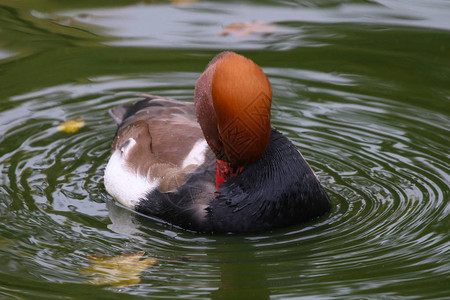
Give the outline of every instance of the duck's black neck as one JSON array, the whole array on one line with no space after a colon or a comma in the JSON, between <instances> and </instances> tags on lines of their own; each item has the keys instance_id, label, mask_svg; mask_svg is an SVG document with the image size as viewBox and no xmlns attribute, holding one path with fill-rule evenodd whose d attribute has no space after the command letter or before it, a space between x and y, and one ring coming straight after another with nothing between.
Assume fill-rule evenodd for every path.
<instances>
[{"instance_id":1,"label":"duck's black neck","mask_svg":"<svg viewBox=\"0 0 450 300\"><path fill-rule=\"evenodd\" d=\"M150 193L137 205L136 210L148 215L157 217L186 229L204 232L233 232L262 231L310 221L328 212L331 207L330 201L326 192L307 163L292 142L276 130L272 129L269 144L262 158L256 162L245 167L241 174L228 180L220 185L220 189L214 194L215 180L215 159L212 159L193 173L184 185L174 192L162 193L157 190Z\"/></svg>"},{"instance_id":2,"label":"duck's black neck","mask_svg":"<svg viewBox=\"0 0 450 300\"><path fill-rule=\"evenodd\" d=\"M262 158L256 162L246 167L240 175L230 179L223 183L216 197L210 205L208 217L214 231L230 231L234 232L266 230L309 221L322 215L330 210L331 204L328 196L309 166L292 142L276 130L272 128L270 142Z\"/></svg>"}]
</instances>

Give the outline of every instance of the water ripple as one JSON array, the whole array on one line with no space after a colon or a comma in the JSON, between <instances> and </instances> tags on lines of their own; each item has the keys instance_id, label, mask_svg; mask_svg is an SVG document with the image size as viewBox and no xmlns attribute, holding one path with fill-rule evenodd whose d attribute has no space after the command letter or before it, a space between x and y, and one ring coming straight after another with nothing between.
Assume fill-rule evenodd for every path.
<instances>
[{"instance_id":1,"label":"water ripple","mask_svg":"<svg viewBox=\"0 0 450 300\"><path fill-rule=\"evenodd\" d=\"M167 292L177 290L184 296L203 298L227 286L244 286L258 291L262 297L271 290L285 297L294 296L284 290L301 289L303 295L317 295L317 281L322 282L324 294L343 296L357 290L371 292L391 284L393 279L403 281L403 286L413 286L416 280L430 281L449 272L444 261L449 248L446 233L433 230L433 225L448 221L449 177L447 131L450 120L444 115L400 103L387 98L371 97L345 91L346 86L357 85L362 78L345 74L323 74L316 72L269 69L274 92L273 124L292 139L315 170L332 198L333 210L329 215L311 223L266 233L223 236L194 234L168 226L162 222L138 215L116 204L104 190L102 178L115 128L106 111L117 104L135 100L134 94L144 92L190 100L190 87L199 74L193 73L166 74L144 75L135 78L111 77L93 78L89 84L75 84L52 87L34 93L17 96L13 100L16 106L0 115L0 120L6 120L9 111L19 116L1 124L3 147L8 146L0 158L1 189L0 197L5 198L0 207L9 236L11 249L19 249L8 268L30 270L27 276L83 285L85 279L77 274L78 269L86 265L86 256L97 252L113 254L143 250L161 260L160 264L143 275L143 284L133 291L134 295L164 296ZM77 133L70 135L56 131L56 126L63 120L82 117L87 125ZM18 239L13 238L18 232L22 233Z\"/></svg>"}]
</instances>

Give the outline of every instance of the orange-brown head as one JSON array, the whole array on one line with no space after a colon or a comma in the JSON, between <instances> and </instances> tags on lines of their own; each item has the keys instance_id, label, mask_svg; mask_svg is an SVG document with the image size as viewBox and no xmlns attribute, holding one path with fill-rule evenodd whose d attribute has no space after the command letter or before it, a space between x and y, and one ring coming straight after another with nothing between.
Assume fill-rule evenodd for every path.
<instances>
[{"instance_id":1,"label":"orange-brown head","mask_svg":"<svg viewBox=\"0 0 450 300\"><path fill-rule=\"evenodd\" d=\"M232 52L222 52L211 61L197 83L195 90L195 104L198 121L209 145L218 159L226 161L235 166L244 166L261 158L268 144L270 136L270 114L272 95L270 83L261 68L249 59Z\"/></svg>"}]
</instances>

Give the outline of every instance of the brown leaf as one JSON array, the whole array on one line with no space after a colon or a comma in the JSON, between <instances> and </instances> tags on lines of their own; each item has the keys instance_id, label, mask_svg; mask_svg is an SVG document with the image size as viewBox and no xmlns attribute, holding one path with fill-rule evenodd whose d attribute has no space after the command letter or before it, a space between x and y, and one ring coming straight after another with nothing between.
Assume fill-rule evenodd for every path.
<instances>
[{"instance_id":1,"label":"brown leaf","mask_svg":"<svg viewBox=\"0 0 450 300\"><path fill-rule=\"evenodd\" d=\"M251 34L265 34L272 33L276 30L277 26L273 24L269 24L256 20L248 22L240 22L234 23L225 27L225 29L218 35L222 36L235 35L239 37L245 37Z\"/></svg>"},{"instance_id":2,"label":"brown leaf","mask_svg":"<svg viewBox=\"0 0 450 300\"><path fill-rule=\"evenodd\" d=\"M171 0L171 3L174 5L186 5L191 4L198 1L196 0Z\"/></svg>"}]
</instances>

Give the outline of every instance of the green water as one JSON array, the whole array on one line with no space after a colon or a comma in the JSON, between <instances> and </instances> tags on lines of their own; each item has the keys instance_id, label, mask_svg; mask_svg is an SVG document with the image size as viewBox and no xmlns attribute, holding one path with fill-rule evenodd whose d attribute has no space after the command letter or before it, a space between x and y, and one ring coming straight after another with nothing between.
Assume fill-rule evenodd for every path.
<instances>
[{"instance_id":1,"label":"green water","mask_svg":"<svg viewBox=\"0 0 450 300\"><path fill-rule=\"evenodd\" d=\"M450 3L445 0L311 1L255 2L196 2L178 5L167 2L103 1L2 0L0 8L0 299L152 299L156 298L227 299L439 299L450 298L450 196ZM135 93L150 93L192 102L194 84L208 62L216 53L229 48L251 58L263 68L271 81L274 97L272 123L293 140L316 172L332 198L333 210L329 215L312 223L270 232L247 235L197 235L135 214L117 205L105 191L102 178L116 127L106 111L115 105L136 100ZM90 284L91 275L81 271L89 265L88 255L104 254L113 256L139 251L159 259L159 263L142 272L140 284L122 287ZM242 36L220 36L221 31L229 24L257 20L278 25L273 33ZM60 133L55 128L63 121L81 117L87 125L75 134Z\"/></svg>"}]
</instances>

